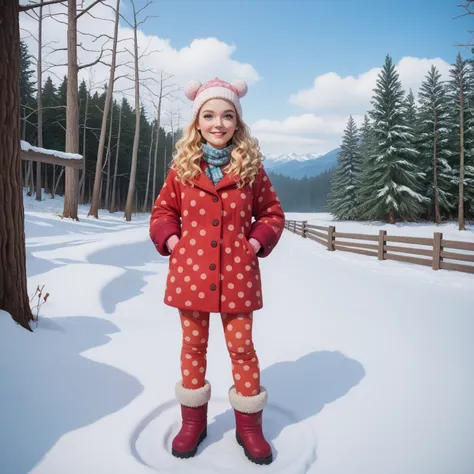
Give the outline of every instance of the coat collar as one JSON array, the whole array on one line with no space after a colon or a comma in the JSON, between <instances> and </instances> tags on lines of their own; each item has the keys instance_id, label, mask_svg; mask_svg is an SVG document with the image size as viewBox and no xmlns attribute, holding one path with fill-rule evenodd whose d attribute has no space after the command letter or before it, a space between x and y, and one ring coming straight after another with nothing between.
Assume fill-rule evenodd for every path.
<instances>
[{"instance_id":1,"label":"coat collar","mask_svg":"<svg viewBox=\"0 0 474 474\"><path fill-rule=\"evenodd\" d=\"M232 187L236 185L238 181L236 177L232 177L227 174L225 174L221 181L215 187L204 171L207 165L202 159L200 165L202 171L200 175L192 180L193 184L197 187L212 194L217 195L217 191L221 190L228 187Z\"/></svg>"}]
</instances>

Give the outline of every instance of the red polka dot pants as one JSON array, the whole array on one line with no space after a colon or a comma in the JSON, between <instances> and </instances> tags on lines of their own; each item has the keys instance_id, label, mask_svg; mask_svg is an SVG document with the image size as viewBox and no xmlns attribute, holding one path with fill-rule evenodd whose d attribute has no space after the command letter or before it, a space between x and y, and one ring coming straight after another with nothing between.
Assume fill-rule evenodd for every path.
<instances>
[{"instance_id":1,"label":"red polka dot pants","mask_svg":"<svg viewBox=\"0 0 474 474\"><path fill-rule=\"evenodd\" d=\"M221 316L227 348L232 362L232 373L236 390L240 394L244 396L252 396L258 394L260 390L260 372L258 360L252 340L252 313L232 314L221 313ZM180 310L180 318L183 331L183 337L181 355L181 371L184 388L195 389L204 387L207 363L206 357L209 333L209 313L185 310Z\"/></svg>"}]
</instances>

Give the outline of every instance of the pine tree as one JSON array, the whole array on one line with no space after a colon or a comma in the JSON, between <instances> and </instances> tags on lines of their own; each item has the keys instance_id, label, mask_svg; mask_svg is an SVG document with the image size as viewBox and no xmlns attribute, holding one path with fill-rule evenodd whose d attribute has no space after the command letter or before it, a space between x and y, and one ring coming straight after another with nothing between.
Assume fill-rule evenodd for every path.
<instances>
[{"instance_id":1,"label":"pine tree","mask_svg":"<svg viewBox=\"0 0 474 474\"><path fill-rule=\"evenodd\" d=\"M413 93L412 89L410 89L407 95L405 102L405 106L406 110L405 115L407 124L410 128L415 129L417 121L417 110L415 102L415 97Z\"/></svg>"},{"instance_id":2,"label":"pine tree","mask_svg":"<svg viewBox=\"0 0 474 474\"><path fill-rule=\"evenodd\" d=\"M338 164L331 183L331 194L328 200L328 204L330 211L336 218L349 220L357 218L356 214L360 174L361 170L361 157L359 151L359 137L356 125L352 116L350 116L346 129L345 129L340 151L338 157Z\"/></svg>"},{"instance_id":3,"label":"pine tree","mask_svg":"<svg viewBox=\"0 0 474 474\"><path fill-rule=\"evenodd\" d=\"M358 184L357 195L357 199L358 205L355 211L358 219L361 217L361 205L364 201L363 182L363 178L365 175L368 168L369 160L373 153L374 147L374 139L373 128L369 119L368 114L364 114L364 120L360 129L360 136L359 151L361 162L361 173Z\"/></svg>"},{"instance_id":4,"label":"pine tree","mask_svg":"<svg viewBox=\"0 0 474 474\"><path fill-rule=\"evenodd\" d=\"M430 198L428 216L434 216L435 223L440 224L441 220L441 212L446 213L451 211L455 205L455 198L452 193L453 170L449 163L450 158L453 154L449 147L450 128L449 114L445 88L441 80L441 75L434 64L421 85L419 93L420 109L418 125L418 146L421 156L421 160L426 177L423 185L424 195Z\"/></svg>"},{"instance_id":5,"label":"pine tree","mask_svg":"<svg viewBox=\"0 0 474 474\"><path fill-rule=\"evenodd\" d=\"M471 101L473 84L472 70L468 61L463 60L459 52L455 63L450 70L449 92L450 106L450 128L452 129L450 146L454 153L451 165L455 170L455 176L453 183L454 189L457 189L457 196L459 230L464 230L464 209L467 202L474 208L474 170L472 166L474 141L474 129L473 125L474 111Z\"/></svg>"},{"instance_id":6,"label":"pine tree","mask_svg":"<svg viewBox=\"0 0 474 474\"><path fill-rule=\"evenodd\" d=\"M412 219L418 216L422 210L422 204L426 199L419 193L422 176L415 161L418 153L410 144L413 138L405 121L406 108L403 103L403 92L400 79L390 56L387 55L385 63L378 77L374 96L372 102L373 110L369 113L374 122L374 149L367 162L364 172L361 210L363 219L384 219L393 224L397 218L406 219Z\"/></svg>"}]
</instances>

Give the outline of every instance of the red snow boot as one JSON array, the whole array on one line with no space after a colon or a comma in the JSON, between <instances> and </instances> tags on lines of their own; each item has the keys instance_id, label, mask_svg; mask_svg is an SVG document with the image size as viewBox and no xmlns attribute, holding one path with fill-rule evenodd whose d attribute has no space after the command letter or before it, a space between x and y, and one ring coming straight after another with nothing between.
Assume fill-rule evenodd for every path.
<instances>
[{"instance_id":1,"label":"red snow boot","mask_svg":"<svg viewBox=\"0 0 474 474\"><path fill-rule=\"evenodd\" d=\"M207 380L205 386L199 389L194 390L190 389L185 389L180 381L176 387L176 392L177 398L181 405L182 423L181 429L172 442L172 455L179 458L189 458L195 455L200 444L207 437L207 414L208 402L210 398L210 386Z\"/></svg>"},{"instance_id":2,"label":"red snow boot","mask_svg":"<svg viewBox=\"0 0 474 474\"><path fill-rule=\"evenodd\" d=\"M236 426L236 437L238 444L242 447L247 458L254 463L262 465L272 464L273 458L271 447L265 439L262 428L262 423L263 409L266 404L267 398L267 391L262 387L259 395L248 397L237 395L235 388L231 388L230 394L230 400L235 412Z\"/></svg>"}]
</instances>

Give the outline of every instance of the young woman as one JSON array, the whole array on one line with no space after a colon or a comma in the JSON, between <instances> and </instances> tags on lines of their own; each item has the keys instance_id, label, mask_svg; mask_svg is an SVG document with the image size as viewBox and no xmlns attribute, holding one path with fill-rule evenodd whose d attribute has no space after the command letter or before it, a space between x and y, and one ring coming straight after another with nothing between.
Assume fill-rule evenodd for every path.
<instances>
[{"instance_id":1,"label":"young woman","mask_svg":"<svg viewBox=\"0 0 474 474\"><path fill-rule=\"evenodd\" d=\"M259 464L272 463L272 452L262 433L262 413L267 401L267 391L260 384L259 363L252 339L253 312L263 307L263 301L258 258L268 257L280 239L285 219L279 200L262 164L260 151L243 120L240 100L248 91L244 81L225 82L217 78L204 84L195 81L188 83L184 93L193 103L192 121L177 144L171 168L153 208L150 224L150 236L160 254L170 257L164 303L178 309L183 333L181 356L181 379L176 386L176 396L181 405L182 426L172 445L172 454L183 459L194 456L200 443L207 435L207 407L211 394L211 384L205 379L210 313L220 313L228 352L231 359L234 384L229 390L229 401L235 412L237 440L250 460Z\"/></svg>"}]
</instances>

